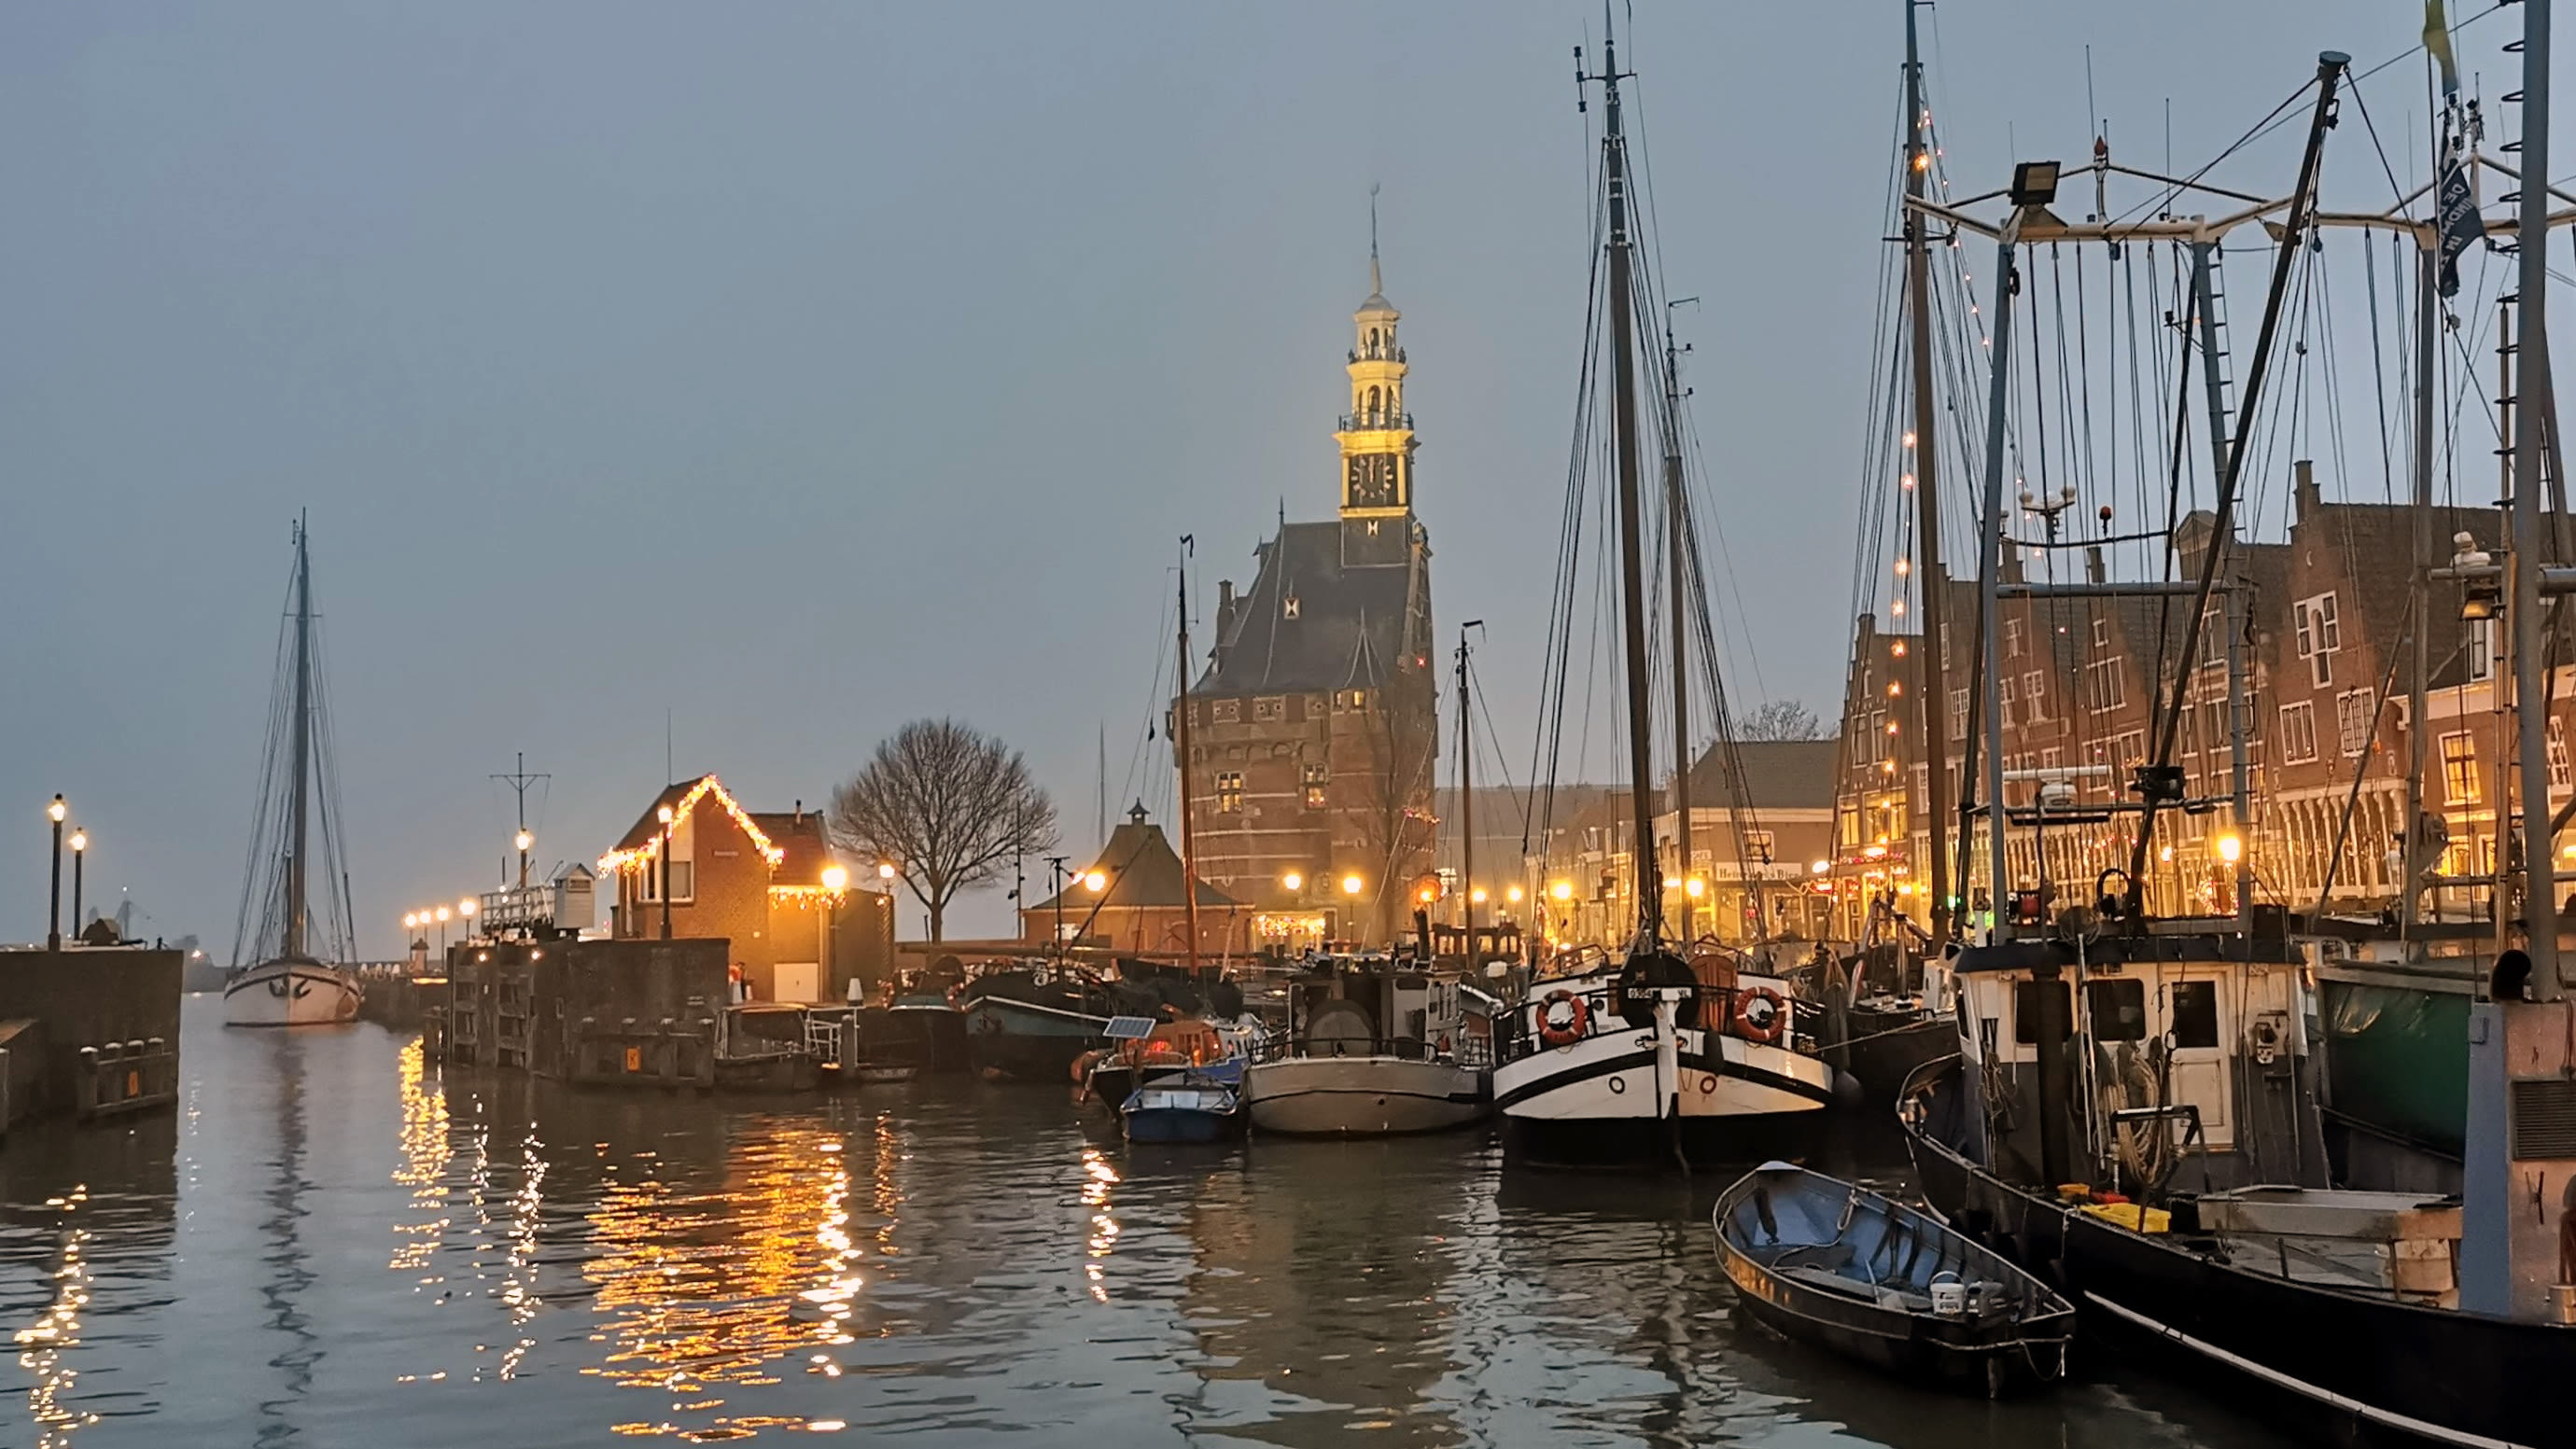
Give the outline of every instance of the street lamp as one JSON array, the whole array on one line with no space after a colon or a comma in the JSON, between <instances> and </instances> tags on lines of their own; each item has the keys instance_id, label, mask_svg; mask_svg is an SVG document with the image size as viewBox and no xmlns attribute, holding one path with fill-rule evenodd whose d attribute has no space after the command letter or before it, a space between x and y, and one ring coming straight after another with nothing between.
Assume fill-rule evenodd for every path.
<instances>
[{"instance_id":1,"label":"street lamp","mask_svg":"<svg viewBox=\"0 0 2576 1449\"><path fill-rule=\"evenodd\" d=\"M457 908L459 914L463 919L462 928L470 939L472 929L472 919L478 907L478 902L471 896L460 899Z\"/></svg>"},{"instance_id":2,"label":"street lamp","mask_svg":"<svg viewBox=\"0 0 2576 1449\"><path fill-rule=\"evenodd\" d=\"M62 794L57 793L46 810L51 823L52 859L49 907L48 950L59 950L61 945L60 923L61 861L63 842L63 823L67 816L67 805Z\"/></svg>"},{"instance_id":3,"label":"street lamp","mask_svg":"<svg viewBox=\"0 0 2576 1449\"><path fill-rule=\"evenodd\" d=\"M73 868L74 880L72 901L73 905L72 915L75 944L78 940L82 927L84 895L84 868L86 848L89 842L85 830L76 827L70 837L69 845L73 855Z\"/></svg>"},{"instance_id":4,"label":"street lamp","mask_svg":"<svg viewBox=\"0 0 2576 1449\"><path fill-rule=\"evenodd\" d=\"M530 831L520 828L514 836L514 845L518 855L518 886L523 891L528 887L529 855L535 838Z\"/></svg>"},{"instance_id":5,"label":"street lamp","mask_svg":"<svg viewBox=\"0 0 2576 1449\"><path fill-rule=\"evenodd\" d=\"M1108 878L1105 873L1095 868L1085 873L1082 879L1086 889L1095 894L1104 893L1108 884Z\"/></svg>"},{"instance_id":6,"label":"street lamp","mask_svg":"<svg viewBox=\"0 0 2576 1449\"><path fill-rule=\"evenodd\" d=\"M1283 874L1280 882L1283 889L1293 894L1302 890L1305 883L1302 873L1292 869Z\"/></svg>"},{"instance_id":7,"label":"street lamp","mask_svg":"<svg viewBox=\"0 0 2576 1449\"><path fill-rule=\"evenodd\" d=\"M443 963L447 955L446 924L450 918L450 909L442 904L436 908L434 914L439 927L439 943L440 957Z\"/></svg>"},{"instance_id":8,"label":"street lamp","mask_svg":"<svg viewBox=\"0 0 2576 1449\"><path fill-rule=\"evenodd\" d=\"M668 803L658 807L657 818L662 828L662 838L658 861L661 908L660 938L664 940L672 939L670 863L675 812Z\"/></svg>"},{"instance_id":9,"label":"street lamp","mask_svg":"<svg viewBox=\"0 0 2576 1449\"><path fill-rule=\"evenodd\" d=\"M1355 897L1360 894L1363 888L1363 882L1362 877L1355 873L1344 875L1341 881L1341 888L1344 894Z\"/></svg>"}]
</instances>

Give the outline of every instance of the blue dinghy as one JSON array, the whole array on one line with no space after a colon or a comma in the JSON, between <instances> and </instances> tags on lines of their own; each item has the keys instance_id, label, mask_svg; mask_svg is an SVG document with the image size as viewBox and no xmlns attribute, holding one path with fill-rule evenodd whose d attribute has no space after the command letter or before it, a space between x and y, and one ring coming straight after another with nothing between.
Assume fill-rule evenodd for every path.
<instances>
[{"instance_id":1,"label":"blue dinghy","mask_svg":"<svg viewBox=\"0 0 2576 1449\"><path fill-rule=\"evenodd\" d=\"M1861 1187L1779 1161L1747 1174L1719 1197L1712 1214L1719 1254L1745 1314L1775 1331L1924 1383L1996 1396L2052 1382L2062 1376L2075 1310L2040 1281L1927 1214Z\"/></svg>"},{"instance_id":2,"label":"blue dinghy","mask_svg":"<svg viewBox=\"0 0 2576 1449\"><path fill-rule=\"evenodd\" d=\"M1230 1139L1242 1131L1244 1121L1241 1094L1243 1067L1239 1058L1148 1079L1126 1098L1119 1109L1125 1135L1130 1143L1206 1143Z\"/></svg>"}]
</instances>

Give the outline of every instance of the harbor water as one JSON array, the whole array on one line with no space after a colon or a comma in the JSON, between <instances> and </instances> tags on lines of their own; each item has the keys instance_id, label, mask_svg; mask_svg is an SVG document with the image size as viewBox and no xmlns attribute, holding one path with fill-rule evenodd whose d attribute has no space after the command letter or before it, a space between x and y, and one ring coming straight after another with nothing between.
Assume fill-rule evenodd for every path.
<instances>
[{"instance_id":1,"label":"harbor water","mask_svg":"<svg viewBox=\"0 0 2576 1449\"><path fill-rule=\"evenodd\" d=\"M820 1433L921 1443L1944 1446L2269 1446L2282 1441L2167 1378L2097 1361L2051 1397L1996 1405L1907 1390L1733 1322L1704 1214L1722 1176L1661 1183L1510 1171L1485 1137L1131 1151L1085 1134L1065 1090L948 1078L780 1100L587 1090L425 1064L416 1038L369 1025L261 1032L222 1029L213 997L188 1002L179 1111L109 1129L21 1131L0 1147L0 1319L16 1334L16 1380L0 1398L0 1445L539 1446L657 1437L696 1443ZM1893 1177L1904 1169L1893 1143L1856 1143L1837 1169Z\"/></svg>"}]
</instances>

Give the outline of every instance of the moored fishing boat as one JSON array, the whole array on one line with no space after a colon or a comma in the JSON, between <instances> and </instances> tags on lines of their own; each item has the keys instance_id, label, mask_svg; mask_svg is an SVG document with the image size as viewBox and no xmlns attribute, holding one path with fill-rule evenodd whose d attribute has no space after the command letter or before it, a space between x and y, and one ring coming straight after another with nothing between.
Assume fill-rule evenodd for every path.
<instances>
[{"instance_id":1,"label":"moored fishing boat","mask_svg":"<svg viewBox=\"0 0 2576 1449\"><path fill-rule=\"evenodd\" d=\"M1720 1261L1737 1290L1739 1310L1782 1335L1831 1350L1913 1381L1994 1395L2052 1383L2063 1374L2075 1317L2074 1307L2029 1274L1923 1213L1870 1190L1781 1162L1771 1162L1743 1177L1720 1196L1711 1214Z\"/></svg>"},{"instance_id":2,"label":"moored fishing boat","mask_svg":"<svg viewBox=\"0 0 2576 1449\"><path fill-rule=\"evenodd\" d=\"M1472 1124L1488 1111L1493 1018L1501 1004L1471 985L1433 979L1410 960L1372 956L1316 958L1289 986L1289 1028L1265 1041L1245 1073L1244 1094L1252 1125L1265 1132L1310 1136L1386 1136L1438 1131Z\"/></svg>"}]
</instances>

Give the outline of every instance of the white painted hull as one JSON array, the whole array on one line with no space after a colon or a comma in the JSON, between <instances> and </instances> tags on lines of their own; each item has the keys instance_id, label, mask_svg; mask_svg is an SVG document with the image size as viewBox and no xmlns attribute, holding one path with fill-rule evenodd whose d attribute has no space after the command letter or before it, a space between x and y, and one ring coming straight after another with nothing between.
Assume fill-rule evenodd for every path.
<instances>
[{"instance_id":1,"label":"white painted hull","mask_svg":"<svg viewBox=\"0 0 2576 1449\"><path fill-rule=\"evenodd\" d=\"M1253 1125L1263 1131L1302 1136L1380 1136L1433 1132L1464 1126L1482 1117L1487 1108L1475 1070L1461 1065L1386 1056L1294 1058L1255 1065L1246 1072L1245 1096Z\"/></svg>"},{"instance_id":2,"label":"white painted hull","mask_svg":"<svg viewBox=\"0 0 2576 1449\"><path fill-rule=\"evenodd\" d=\"M1832 1067L1817 1058L1778 1046L1753 1043L1731 1035L1688 1029L1677 1032L1678 1079L1659 1093L1652 1033L1616 1026L1562 1047L1552 1048L1501 1065L1494 1072L1494 1096L1507 1118L1565 1122L1585 1120L1657 1120L1664 1114L1658 1098L1669 1092L1685 1120L1757 1119L1815 1112L1832 1100Z\"/></svg>"},{"instance_id":3,"label":"white painted hull","mask_svg":"<svg viewBox=\"0 0 2576 1449\"><path fill-rule=\"evenodd\" d=\"M355 1020L363 992L354 977L334 967L308 961L263 963L228 981L223 994L226 1024L234 1026L289 1026L334 1024Z\"/></svg>"}]
</instances>

